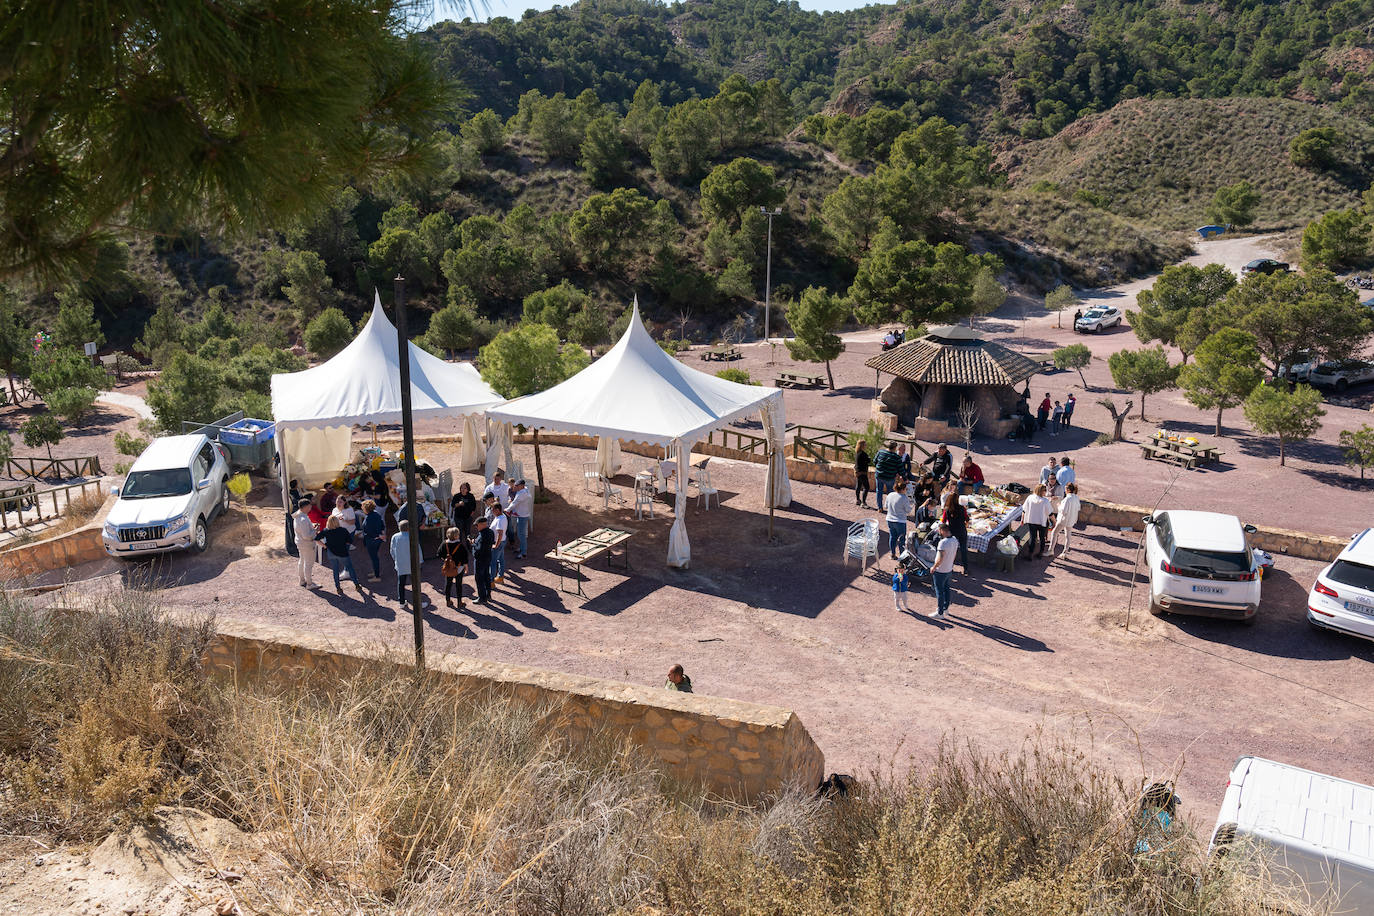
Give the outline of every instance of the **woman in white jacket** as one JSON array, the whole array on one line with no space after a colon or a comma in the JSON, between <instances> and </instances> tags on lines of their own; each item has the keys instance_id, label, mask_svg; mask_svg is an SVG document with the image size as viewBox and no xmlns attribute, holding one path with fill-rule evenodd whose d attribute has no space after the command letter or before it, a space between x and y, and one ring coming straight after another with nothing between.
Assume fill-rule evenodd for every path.
<instances>
[{"instance_id":1,"label":"woman in white jacket","mask_svg":"<svg viewBox=\"0 0 1374 916\"><path fill-rule=\"evenodd\" d=\"M1046 549L1046 530L1052 506L1046 495L1046 484L1038 484L1031 495L1022 504L1023 520L1030 529L1030 538L1028 554L1031 559L1044 556Z\"/></svg>"},{"instance_id":2,"label":"woman in white jacket","mask_svg":"<svg viewBox=\"0 0 1374 916\"><path fill-rule=\"evenodd\" d=\"M1064 542L1064 547L1060 557L1067 556L1070 545L1071 532L1078 519L1080 508L1080 501L1077 484L1071 482L1066 485L1066 495L1060 503L1056 523L1050 535L1048 551L1053 557L1055 545L1062 531Z\"/></svg>"}]
</instances>

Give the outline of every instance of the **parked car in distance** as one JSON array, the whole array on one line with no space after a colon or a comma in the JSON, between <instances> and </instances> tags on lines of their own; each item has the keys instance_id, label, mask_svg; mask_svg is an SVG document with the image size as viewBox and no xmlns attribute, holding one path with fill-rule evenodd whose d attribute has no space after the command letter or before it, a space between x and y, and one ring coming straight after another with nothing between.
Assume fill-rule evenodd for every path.
<instances>
[{"instance_id":1,"label":"parked car in distance","mask_svg":"<svg viewBox=\"0 0 1374 916\"><path fill-rule=\"evenodd\" d=\"M1232 619L1252 624L1260 602L1262 573L1247 537L1255 528L1242 525L1237 517L1220 513L1185 510L1163 510L1144 518L1146 558L1150 571L1149 611L1157 617L1169 612Z\"/></svg>"},{"instance_id":2,"label":"parked car in distance","mask_svg":"<svg viewBox=\"0 0 1374 916\"><path fill-rule=\"evenodd\" d=\"M1298 352L1291 357L1289 362L1284 365L1279 376L1291 382L1307 382L1311 372L1317 363L1316 357L1309 351L1304 350Z\"/></svg>"},{"instance_id":3,"label":"parked car in distance","mask_svg":"<svg viewBox=\"0 0 1374 916\"><path fill-rule=\"evenodd\" d=\"M1112 327L1122 324L1123 314L1120 309L1114 307L1096 306L1088 309L1075 323L1075 330L1081 332L1098 332L1106 328Z\"/></svg>"},{"instance_id":4,"label":"parked car in distance","mask_svg":"<svg viewBox=\"0 0 1374 916\"><path fill-rule=\"evenodd\" d=\"M1319 572L1309 594L1307 620L1315 626L1374 640L1374 527L1356 535L1335 560Z\"/></svg>"},{"instance_id":5,"label":"parked car in distance","mask_svg":"<svg viewBox=\"0 0 1374 916\"><path fill-rule=\"evenodd\" d=\"M1323 362L1312 368L1308 376L1309 383L1316 386L1333 388L1338 392L1346 390L1350 385L1374 381L1374 363L1362 360L1345 360L1339 361Z\"/></svg>"},{"instance_id":6,"label":"parked car in distance","mask_svg":"<svg viewBox=\"0 0 1374 916\"><path fill-rule=\"evenodd\" d=\"M223 447L199 433L155 438L133 464L121 488L115 488L116 501L106 518L101 539L108 555L122 558L189 548L198 553L206 549L209 542L208 524L229 508L230 494L227 485L229 462Z\"/></svg>"},{"instance_id":7,"label":"parked car in distance","mask_svg":"<svg viewBox=\"0 0 1374 916\"><path fill-rule=\"evenodd\" d=\"M1374 860L1368 839L1374 830L1374 787L1257 757L1241 756L1232 769L1208 851L1214 856L1241 856L1238 867L1245 871L1253 869L1268 881L1306 896L1305 904L1335 903L1330 912L1374 913Z\"/></svg>"},{"instance_id":8,"label":"parked car in distance","mask_svg":"<svg viewBox=\"0 0 1374 916\"><path fill-rule=\"evenodd\" d=\"M1268 258L1259 258L1249 262L1241 267L1241 277L1243 278L1252 274L1269 274L1289 271L1291 266L1287 263Z\"/></svg>"}]
</instances>

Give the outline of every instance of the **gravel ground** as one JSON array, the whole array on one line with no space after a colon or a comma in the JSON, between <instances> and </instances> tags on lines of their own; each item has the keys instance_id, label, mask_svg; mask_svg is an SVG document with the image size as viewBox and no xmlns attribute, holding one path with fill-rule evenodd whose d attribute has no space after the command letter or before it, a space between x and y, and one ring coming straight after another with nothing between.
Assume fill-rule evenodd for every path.
<instances>
[{"instance_id":1,"label":"gravel ground","mask_svg":"<svg viewBox=\"0 0 1374 916\"><path fill-rule=\"evenodd\" d=\"M689 571L670 570L664 563L671 508L661 503L657 519L636 521L628 509L601 510L600 499L580 490L581 449L543 449L551 501L537 509L533 549L487 609L440 610L425 617L428 649L656 685L672 663L683 663L700 692L795 708L838 772L918 765L950 733L995 749L1015 751L1037 725L1070 732L1128 777L1179 772L1184 793L1204 820L1216 810L1224 777L1236 755L1256 753L1348 777L1367 779L1368 729L1374 725L1374 646L1312 630L1303 620L1305 592L1320 563L1287 558L1266 582L1259 624L1252 628L1198 618L1152 619L1144 610L1140 588L1130 600L1136 537L1089 528L1066 561L1020 563L1012 576L977 567L956 579L953 615L944 623L895 611L889 586L890 562L864 573L840 560L844 526L862 513L845 490L794 483L794 504L777 513L775 542L767 542L762 467L712 459L721 508L688 510L694 560ZM339 635L408 644L411 622L395 602L392 571L364 596L298 588L294 561L284 555L281 514L263 485L213 531L213 548L201 557L179 555L137 565L99 564L78 572L94 582L153 577L171 605ZM588 573L588 601L565 594L543 552L605 523L633 530L628 573L598 565ZM429 444L422 454L442 467L456 460L456 447ZM437 561L425 564L426 593L435 601L443 592ZM934 608L929 590L918 590L911 603L922 615ZM516 446L517 458L532 468L532 447ZM646 460L627 455L627 471Z\"/></svg>"}]
</instances>

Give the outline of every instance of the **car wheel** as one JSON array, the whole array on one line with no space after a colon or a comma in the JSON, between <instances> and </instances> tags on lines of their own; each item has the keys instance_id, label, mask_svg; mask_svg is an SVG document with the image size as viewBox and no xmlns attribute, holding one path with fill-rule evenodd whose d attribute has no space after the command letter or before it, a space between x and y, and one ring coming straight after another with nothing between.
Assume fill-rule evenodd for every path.
<instances>
[{"instance_id":1,"label":"car wheel","mask_svg":"<svg viewBox=\"0 0 1374 916\"><path fill-rule=\"evenodd\" d=\"M201 553L207 549L209 544L208 528L204 517L199 517L196 522L194 529L191 547L194 552Z\"/></svg>"},{"instance_id":2,"label":"car wheel","mask_svg":"<svg viewBox=\"0 0 1374 916\"><path fill-rule=\"evenodd\" d=\"M1165 616L1166 612L1156 601L1152 592L1150 591L1148 601L1148 609L1150 614L1155 617L1160 618Z\"/></svg>"},{"instance_id":3,"label":"car wheel","mask_svg":"<svg viewBox=\"0 0 1374 916\"><path fill-rule=\"evenodd\" d=\"M220 515L226 514L230 510L231 494L228 489L227 480L222 483L222 493L220 503Z\"/></svg>"},{"instance_id":4,"label":"car wheel","mask_svg":"<svg viewBox=\"0 0 1374 916\"><path fill-rule=\"evenodd\" d=\"M1257 614L1241 619L1241 622L1244 626L1251 627L1255 626L1257 621Z\"/></svg>"},{"instance_id":5,"label":"car wheel","mask_svg":"<svg viewBox=\"0 0 1374 916\"><path fill-rule=\"evenodd\" d=\"M1343 392L1347 389L1349 384L1347 379L1343 378L1338 378L1335 382L1334 388L1338 392Z\"/></svg>"}]
</instances>

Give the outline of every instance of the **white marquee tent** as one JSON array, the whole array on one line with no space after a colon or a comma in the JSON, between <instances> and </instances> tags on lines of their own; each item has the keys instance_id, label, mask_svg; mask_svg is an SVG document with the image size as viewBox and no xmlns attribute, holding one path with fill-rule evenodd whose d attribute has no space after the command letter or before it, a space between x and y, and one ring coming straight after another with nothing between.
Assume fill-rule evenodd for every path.
<instances>
[{"instance_id":1,"label":"white marquee tent","mask_svg":"<svg viewBox=\"0 0 1374 916\"><path fill-rule=\"evenodd\" d=\"M519 398L486 412L490 422L501 424L516 424L550 431L594 435L600 439L598 453L604 464L612 442L623 440L659 445L673 452L679 472L674 523L670 529L668 563L686 569L690 560L690 548L685 527L686 499L685 475L692 446L711 431L759 410L770 450L765 500L771 508L790 505L791 491L783 454L785 416L781 390L730 382L686 366L662 350L642 325L637 305L625 334L607 354L573 377L545 391Z\"/></svg>"},{"instance_id":2,"label":"white marquee tent","mask_svg":"<svg viewBox=\"0 0 1374 916\"><path fill-rule=\"evenodd\" d=\"M332 476L351 459L351 434L354 424L399 422L402 416L397 331L383 312L378 295L369 322L349 345L326 363L300 372L272 375L271 400L284 480L298 479L307 486ZM447 362L410 343L409 348L411 392L414 417L438 417L465 418L465 430L471 427L475 439L475 417L504 401L482 379L472 364ZM465 461L470 446L464 434Z\"/></svg>"}]
</instances>

